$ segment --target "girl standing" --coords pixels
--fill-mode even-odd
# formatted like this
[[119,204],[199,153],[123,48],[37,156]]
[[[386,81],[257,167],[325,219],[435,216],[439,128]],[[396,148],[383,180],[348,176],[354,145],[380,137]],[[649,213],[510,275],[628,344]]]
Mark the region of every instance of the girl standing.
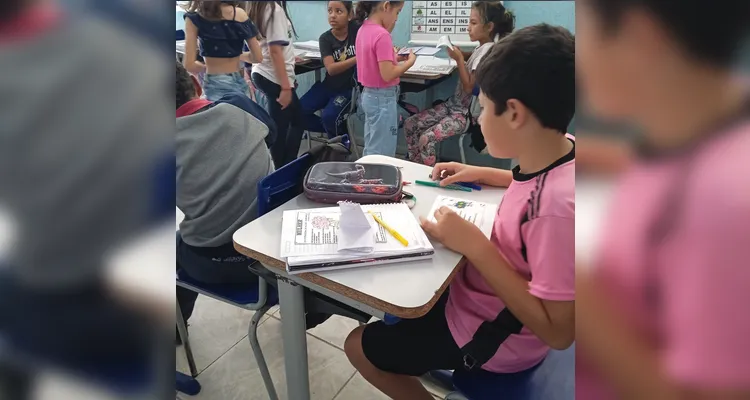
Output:
[[416,57],[412,52],[404,63],[398,64],[390,32],[394,29],[399,14],[403,7],[403,1],[359,1],[357,5],[357,18],[364,22],[357,35],[356,43],[357,55],[357,70],[358,80],[364,87],[361,102],[366,117],[364,127],[365,142],[364,155],[379,154],[393,157],[396,153],[398,128],[398,117],[397,104],[399,93],[399,78],[416,62]]
[[480,110],[472,110],[472,93],[475,86],[474,73],[482,58],[488,51],[494,42],[512,32],[514,28],[514,17],[511,12],[506,10],[500,1],[478,1],[473,4],[469,22],[468,30],[471,41],[478,41],[480,45],[466,61],[463,52],[457,47],[447,49],[449,56],[456,61],[460,79],[453,96],[445,102],[410,117],[403,123],[408,147],[408,160],[434,167],[436,161],[436,145],[449,137],[462,134],[468,129],[472,117],[477,118]]
[[[323,33],[319,39],[320,50],[326,70],[325,81],[317,82],[301,99],[301,104],[307,130],[315,132],[325,131],[330,139],[346,133],[346,126],[345,121],[342,117],[350,104],[352,89],[355,84],[354,77],[356,62],[355,42],[360,23],[352,18],[354,14],[353,10],[352,1],[328,1],[328,19],[331,29]],[[321,118],[314,114],[322,109]]]
[[[187,70],[196,75],[206,71],[203,87],[206,98],[211,101],[216,101],[230,93],[248,94],[248,87],[241,73],[240,61],[251,62],[262,58],[260,44],[256,37],[259,32],[244,10],[239,7],[239,1],[191,1],[188,6],[188,11],[185,16],[185,26],[186,42],[184,64]],[[204,63],[197,60],[198,49],[195,48],[198,43],[200,47],[200,55],[204,58]],[[243,46],[246,42],[251,52],[243,52]]]
[[277,127],[278,138],[271,148],[271,154],[277,169],[282,167],[297,158],[304,129],[301,121],[302,117],[300,102],[296,92],[295,59],[293,39],[296,34],[286,8],[286,1],[257,1],[249,3],[249,15],[256,24],[261,35],[262,61],[253,64],[251,78],[255,86],[265,94],[268,100],[269,112]]

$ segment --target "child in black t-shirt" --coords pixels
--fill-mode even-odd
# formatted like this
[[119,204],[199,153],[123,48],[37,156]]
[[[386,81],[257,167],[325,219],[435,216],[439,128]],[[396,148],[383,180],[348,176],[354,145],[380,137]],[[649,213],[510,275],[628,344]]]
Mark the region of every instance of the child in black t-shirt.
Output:
[[[305,118],[304,122],[308,131],[317,132],[326,132],[330,138],[347,133],[344,116],[350,104],[352,88],[356,82],[354,77],[356,62],[355,42],[357,32],[359,28],[359,22],[353,19],[353,7],[351,1],[328,1],[328,19],[331,29],[323,33],[319,39],[320,51],[326,70],[326,75],[324,80],[315,84],[301,99],[301,104]],[[318,110],[322,110],[320,118],[315,114]]]

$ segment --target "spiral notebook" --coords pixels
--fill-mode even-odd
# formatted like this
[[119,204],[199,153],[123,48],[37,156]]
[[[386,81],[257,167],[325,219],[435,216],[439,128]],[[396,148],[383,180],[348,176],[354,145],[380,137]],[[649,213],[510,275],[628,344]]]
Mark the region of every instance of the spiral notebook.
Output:
[[[406,204],[400,203],[367,205],[349,204],[336,207],[284,211],[282,219],[281,248],[281,256],[286,259],[288,273],[315,272],[427,259],[434,255],[434,249],[416,218]],[[382,226],[375,222],[370,211],[409,242],[406,246],[397,240]]]

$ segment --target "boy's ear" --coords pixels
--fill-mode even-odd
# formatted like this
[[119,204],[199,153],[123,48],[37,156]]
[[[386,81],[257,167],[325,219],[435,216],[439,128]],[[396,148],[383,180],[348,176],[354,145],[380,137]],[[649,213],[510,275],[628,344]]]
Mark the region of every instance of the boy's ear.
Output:
[[203,90],[198,80],[195,75],[190,74],[190,77],[193,83],[194,89],[195,87],[196,97],[200,98],[203,94]]
[[514,129],[518,129],[523,126],[528,116],[528,111],[526,107],[519,100],[515,99],[509,99],[506,103],[506,109],[508,121],[509,125]]

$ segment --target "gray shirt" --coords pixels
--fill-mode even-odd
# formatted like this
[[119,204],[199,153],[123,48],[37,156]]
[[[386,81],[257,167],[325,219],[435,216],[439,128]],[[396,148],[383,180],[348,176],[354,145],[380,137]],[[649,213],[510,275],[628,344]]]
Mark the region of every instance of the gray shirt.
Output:
[[231,242],[234,232],[257,217],[257,184],[264,177],[274,171],[273,161],[264,140],[269,131],[266,125],[252,115],[229,103],[222,103],[188,116],[177,118],[176,154],[177,158],[177,205],[185,214],[185,219],[180,225],[181,238],[189,245],[200,247],[217,247]]

